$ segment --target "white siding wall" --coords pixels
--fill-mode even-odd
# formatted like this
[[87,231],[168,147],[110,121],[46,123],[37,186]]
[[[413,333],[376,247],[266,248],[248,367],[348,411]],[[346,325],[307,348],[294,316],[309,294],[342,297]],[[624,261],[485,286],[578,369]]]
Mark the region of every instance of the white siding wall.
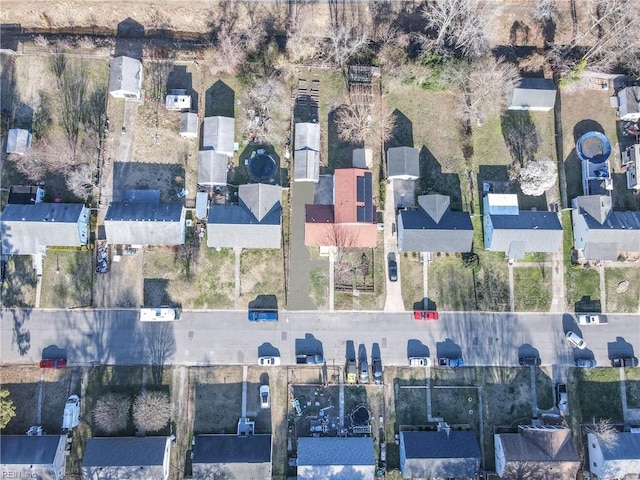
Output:
[[600,446],[599,442],[593,433],[589,433],[588,436],[589,464],[589,469],[592,474],[600,476],[602,473],[602,468],[604,464],[604,460],[602,452]]

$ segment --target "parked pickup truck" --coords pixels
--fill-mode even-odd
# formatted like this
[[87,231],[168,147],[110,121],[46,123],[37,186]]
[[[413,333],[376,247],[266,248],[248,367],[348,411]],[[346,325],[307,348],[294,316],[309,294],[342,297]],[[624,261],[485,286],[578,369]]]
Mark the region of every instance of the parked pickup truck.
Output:
[[608,323],[608,322],[605,316],[598,315],[592,314],[578,314],[578,321],[579,325],[603,325]]
[[357,368],[356,361],[354,360],[348,360],[346,366],[346,377],[347,383],[354,384],[356,383],[357,379]]
[[464,361],[462,357],[440,357],[438,360],[439,366],[446,366],[454,368],[455,367],[460,367],[464,366]]
[[251,322],[270,322],[278,320],[278,312],[275,310],[248,310],[248,320]]
[[613,367],[633,367],[638,366],[638,359],[634,357],[611,357],[611,363]]
[[323,356],[320,352],[315,354],[298,354],[296,357],[296,364],[322,364],[324,361]]

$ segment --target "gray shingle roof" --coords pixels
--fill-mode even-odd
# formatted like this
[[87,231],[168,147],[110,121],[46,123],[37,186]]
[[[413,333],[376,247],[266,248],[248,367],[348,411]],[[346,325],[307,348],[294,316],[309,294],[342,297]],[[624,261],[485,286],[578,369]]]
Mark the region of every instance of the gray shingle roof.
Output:
[[142,65],[139,60],[124,56],[120,56],[110,60],[109,92],[120,91],[132,93],[136,95],[140,95],[141,91]]
[[242,436],[234,435],[197,435],[195,438],[195,445],[193,451],[193,464],[248,463],[271,463],[271,435],[267,434],[259,434],[257,435]]
[[198,184],[211,186],[218,185],[226,185],[229,160],[227,155],[219,153],[213,150],[205,150],[198,153]]
[[593,195],[577,197],[573,202],[573,215],[581,215],[587,227],[584,251],[585,258],[592,260],[616,260],[619,253],[624,252],[640,252],[640,212],[630,211],[613,211],[610,197]]
[[520,85],[513,90],[509,104],[509,109],[520,110],[549,110],[554,108],[556,96],[556,89],[552,80],[540,78],[522,78]]
[[198,114],[191,112],[182,112],[180,118],[179,131],[181,135],[186,136],[192,136],[196,137],[198,133]]
[[449,197],[438,195],[426,195],[418,197],[419,209],[400,211],[398,221],[398,246],[401,251],[420,252],[468,252],[472,250],[473,234],[473,228],[469,212],[452,212],[449,208]]
[[109,205],[104,221],[107,240],[112,244],[129,245],[180,245],[184,243],[185,237],[185,209],[180,203],[138,203],[114,202]]
[[567,478],[575,478],[580,465],[580,459],[577,453],[570,429],[528,429],[521,429],[519,433],[496,434],[496,439],[500,441],[505,459],[505,475],[501,478],[512,479],[520,478],[516,473],[522,470],[523,465],[528,466],[530,470],[539,472],[544,471],[549,480],[563,480]]
[[627,432],[617,434],[617,441],[615,445],[608,446],[599,440],[592,434],[589,435],[589,441],[598,441],[605,462],[602,469],[604,478],[622,478],[627,474],[640,473],[640,434]]
[[441,477],[464,478],[469,477],[474,478],[478,473],[480,466],[480,450],[475,433],[471,431],[456,431],[452,430],[448,434],[443,431],[437,432],[401,432],[401,444],[404,444],[404,452],[405,458],[403,472],[404,478],[418,478]]
[[84,453],[81,470],[84,478],[116,479],[127,478],[134,478],[138,480],[160,480],[165,478],[163,466],[165,455],[169,455],[168,445],[170,441],[169,437],[97,437],[88,440]]
[[617,95],[618,96],[619,112],[620,117],[631,116],[638,116],[640,111],[640,86],[629,86],[619,91]]
[[375,465],[373,445],[373,439],[366,437],[321,437],[317,438],[307,437],[298,437],[298,457],[297,464],[303,466],[344,466]]
[[392,178],[396,176],[400,176],[419,177],[419,153],[418,149],[411,147],[404,146],[402,147],[396,147],[388,149],[387,154],[387,177]]
[[202,144],[203,150],[212,149],[220,153],[232,156],[234,153],[235,119],[230,117],[214,116],[212,117],[206,117],[203,122]]
[[88,226],[89,210],[82,204],[56,203],[40,203],[31,205],[19,204],[7,204],[0,217],[0,234],[2,238],[2,250],[4,254],[28,255],[40,253],[48,246],[77,246],[86,245],[88,237]]
[[299,181],[304,180],[317,182],[319,178],[320,148],[320,124],[316,123],[295,123],[294,153],[294,180]]
[[280,248],[281,244],[282,188],[276,185],[260,184],[248,184],[239,186],[239,205],[211,205],[207,225],[207,246],[212,247],[272,248]]
[[42,465],[49,465],[53,464],[60,442],[64,442],[66,437],[59,435],[46,435],[38,436],[16,435],[2,435],[0,453],[0,465],[21,465],[25,464]]

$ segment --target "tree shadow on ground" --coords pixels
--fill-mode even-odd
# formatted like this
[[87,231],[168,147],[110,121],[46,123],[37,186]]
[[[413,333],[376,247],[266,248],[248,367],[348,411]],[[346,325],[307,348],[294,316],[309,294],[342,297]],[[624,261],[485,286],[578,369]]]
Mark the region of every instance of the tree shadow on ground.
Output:
[[143,59],[143,54],[142,43],[138,40],[145,37],[145,29],[143,25],[132,18],[128,17],[117,25],[117,33],[115,41],[114,53],[114,57],[125,56],[137,59]]
[[407,117],[399,110],[397,108],[392,112],[395,117],[395,123],[391,138],[385,143],[385,152],[390,148],[402,146],[407,146],[414,147],[413,125],[411,120]]
[[512,158],[513,162],[523,166],[529,161],[534,158],[539,146],[538,132],[529,112],[527,111],[507,111],[501,115],[501,126],[503,138]]
[[437,194],[448,195],[450,198],[450,205],[452,210],[463,210],[462,195],[459,176],[454,173],[442,173],[442,166],[428,148],[423,145],[419,152],[420,172],[420,176],[418,180],[418,195],[431,194]]
[[199,101],[199,93],[193,88],[192,73],[187,71],[187,67],[183,65],[174,65],[167,78],[166,89],[167,92],[174,89],[185,89],[187,95],[191,96],[191,111],[197,113]]

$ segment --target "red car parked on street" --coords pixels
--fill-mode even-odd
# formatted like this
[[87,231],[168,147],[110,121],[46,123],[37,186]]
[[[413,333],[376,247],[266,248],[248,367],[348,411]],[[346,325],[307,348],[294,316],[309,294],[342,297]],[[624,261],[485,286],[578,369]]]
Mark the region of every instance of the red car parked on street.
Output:
[[414,311],[414,319],[417,320],[438,320],[439,316],[437,311]]
[[61,369],[66,368],[66,363],[67,363],[66,359],[61,358],[59,359],[44,359],[40,361],[39,366],[40,368]]

